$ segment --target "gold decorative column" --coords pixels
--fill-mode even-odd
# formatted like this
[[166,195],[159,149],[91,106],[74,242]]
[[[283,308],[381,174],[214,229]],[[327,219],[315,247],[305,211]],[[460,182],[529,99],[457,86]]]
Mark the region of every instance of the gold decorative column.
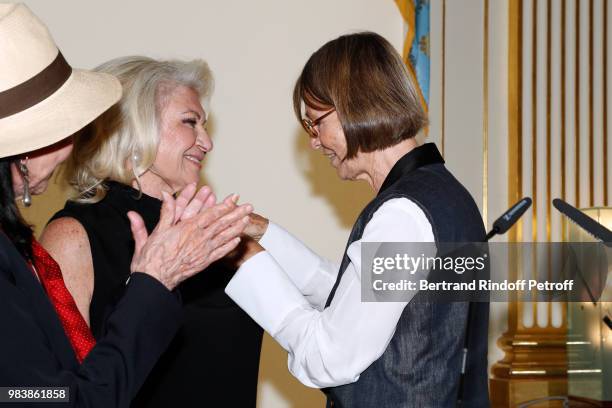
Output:
[[[607,1],[580,0],[509,0],[508,79],[508,200],[511,205],[524,196],[531,196],[533,203],[531,212],[509,232],[509,242],[546,242],[566,240],[566,234],[562,231],[560,215],[551,209],[551,199],[559,197],[578,207],[604,205],[610,198],[608,167],[607,96]],[[536,301],[517,302],[515,297],[508,302],[508,329],[496,342],[506,355],[492,366],[490,388],[492,405],[496,407],[514,407],[525,402],[552,396],[566,397],[568,393],[568,347],[575,340],[567,336],[567,312],[565,304]],[[519,252],[511,255],[509,279],[527,279],[536,259],[525,260]],[[556,400],[534,406],[561,406],[561,400]]]

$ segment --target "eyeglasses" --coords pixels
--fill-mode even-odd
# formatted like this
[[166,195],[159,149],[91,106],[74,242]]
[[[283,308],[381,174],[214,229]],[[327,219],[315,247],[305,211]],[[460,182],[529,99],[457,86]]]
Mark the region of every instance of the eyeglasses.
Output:
[[318,133],[315,127],[324,119],[336,110],[333,107],[332,109],[313,121],[308,118],[303,118],[302,120],[302,124],[304,128],[309,134],[312,138],[316,138],[318,137]]

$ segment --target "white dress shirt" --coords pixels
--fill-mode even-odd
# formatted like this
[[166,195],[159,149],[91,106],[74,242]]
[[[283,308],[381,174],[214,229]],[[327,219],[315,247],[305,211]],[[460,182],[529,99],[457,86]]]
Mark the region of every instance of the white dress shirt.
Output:
[[432,226],[423,211],[411,200],[404,198],[387,200],[375,213],[365,228],[362,239],[351,243],[347,252],[351,262],[345,271],[330,307],[324,309],[325,302],[335,282],[339,266],[321,258],[283,228],[271,222],[259,243],[267,250],[257,254],[243,264],[226,288],[226,293],[289,352],[288,364],[290,372],[308,387],[322,388],[356,382],[364,370],[382,355],[395,332],[396,326],[407,302],[361,302],[361,242],[434,242]]

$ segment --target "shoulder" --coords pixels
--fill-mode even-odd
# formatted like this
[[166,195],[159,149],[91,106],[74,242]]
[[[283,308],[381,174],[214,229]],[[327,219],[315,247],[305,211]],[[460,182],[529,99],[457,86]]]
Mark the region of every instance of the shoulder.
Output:
[[51,218],[43,231],[43,235],[48,231],[55,233],[63,232],[68,228],[77,229],[80,225],[81,229],[90,217],[91,208],[91,204],[83,204],[69,200],[65,204],[63,208],[56,212]]
[[[87,233],[83,227],[76,219],[68,217],[61,217],[51,221],[42,232],[40,239],[41,244],[59,265],[68,288],[79,304],[81,293],[86,293],[89,300],[93,291],[93,264],[92,253]],[[84,313],[84,309],[80,311]]]
[[60,253],[85,249],[89,249],[89,240],[85,229],[81,223],[75,218],[67,216],[61,216],[49,222],[42,232],[40,239],[42,245],[51,252],[60,252]]
[[434,242],[434,236],[432,226],[425,213],[421,207],[413,201],[404,197],[388,199],[375,211],[372,217],[366,226],[362,238],[363,241],[377,242]]

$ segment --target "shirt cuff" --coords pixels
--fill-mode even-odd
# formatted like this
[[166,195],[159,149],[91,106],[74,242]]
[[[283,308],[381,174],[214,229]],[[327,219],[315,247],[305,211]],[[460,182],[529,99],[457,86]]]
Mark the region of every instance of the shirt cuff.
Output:
[[[264,247],[285,272],[297,288],[304,294],[305,289],[313,285],[313,280],[316,280],[316,286],[324,286],[333,285],[335,278],[336,266],[319,256],[293,235],[279,225],[270,222],[266,231],[260,240],[260,244]],[[323,285],[318,278],[323,277],[326,283]]]
[[273,336],[281,329],[288,316],[297,309],[313,309],[287,276],[274,258],[267,252],[260,252],[244,263],[238,270],[227,286],[225,291],[229,297],[245,311],[265,330]]

